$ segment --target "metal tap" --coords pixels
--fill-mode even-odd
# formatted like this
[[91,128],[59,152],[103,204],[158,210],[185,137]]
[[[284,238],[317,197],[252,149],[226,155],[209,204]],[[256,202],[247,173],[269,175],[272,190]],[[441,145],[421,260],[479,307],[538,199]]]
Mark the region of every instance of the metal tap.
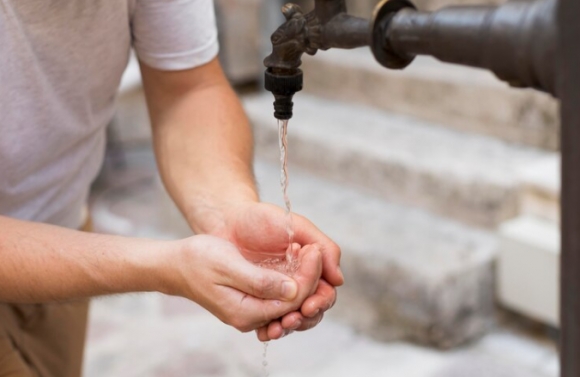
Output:
[[314,10],[306,15],[298,5],[288,4],[281,9],[287,21],[271,36],[273,51],[264,61],[266,68],[265,86],[275,97],[275,118],[288,119],[292,117],[293,95],[303,87],[303,74],[300,68],[303,53],[314,55],[317,51],[332,48],[342,48],[347,49],[369,45],[377,61],[389,69],[402,69],[409,65],[417,55],[429,55],[447,62],[488,69],[512,86],[533,88],[557,95],[556,51],[557,47],[556,0],[520,1],[509,2],[499,6],[452,6],[433,12],[421,12],[408,0],[383,0],[376,7],[371,21],[351,16],[346,13],[345,0],[316,0]]
[[287,21],[278,28],[271,38],[273,49],[272,53],[263,61],[266,67],[265,82],[266,89],[272,92],[275,97],[275,118],[283,120],[292,118],[292,96],[303,87],[303,73],[299,68],[302,63],[301,58],[304,53],[315,55],[318,50],[326,50],[330,48],[342,48],[347,49],[370,45],[370,21],[348,15],[346,11],[346,5],[344,0],[315,0],[315,8],[312,12],[305,14],[299,5],[293,4],[287,4],[281,9]]

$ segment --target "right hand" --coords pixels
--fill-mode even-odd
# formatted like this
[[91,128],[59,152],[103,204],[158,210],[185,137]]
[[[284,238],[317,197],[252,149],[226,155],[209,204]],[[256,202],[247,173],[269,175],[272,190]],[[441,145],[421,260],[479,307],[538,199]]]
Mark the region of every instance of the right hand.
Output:
[[[272,204],[249,201],[224,205],[217,216],[212,217],[215,223],[212,228],[211,233],[231,242],[237,247],[245,258],[251,261],[259,262],[269,258],[286,256],[288,245],[288,235],[287,230],[288,218],[285,210]],[[317,288],[302,304],[301,309],[286,314],[280,318],[259,329],[257,333],[259,340],[264,341],[278,339],[292,331],[304,331],[312,328],[320,322],[325,312],[333,306],[336,300],[336,287],[342,285],[344,280],[339,267],[340,255],[340,248],[307,219],[297,214],[293,214],[294,241],[299,247],[316,248],[322,254],[322,275]],[[216,217],[222,221],[215,221]]]
[[223,322],[243,332],[249,332],[264,326],[288,313],[298,310],[306,299],[316,291],[322,271],[322,255],[316,247],[305,247],[299,252],[300,268],[291,278],[279,272],[259,267],[246,260],[232,243],[217,237],[205,235],[199,235],[175,242],[173,257],[168,260],[165,277],[165,293],[181,296],[196,302],[209,311]]

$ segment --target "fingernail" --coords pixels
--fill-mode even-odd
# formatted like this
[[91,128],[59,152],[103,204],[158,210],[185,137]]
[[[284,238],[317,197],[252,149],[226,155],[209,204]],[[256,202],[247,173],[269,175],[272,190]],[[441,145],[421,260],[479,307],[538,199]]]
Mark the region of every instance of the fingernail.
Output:
[[284,281],[282,285],[282,297],[287,300],[291,300],[295,298],[297,294],[297,286],[295,282],[291,281]]
[[340,276],[341,280],[345,281],[344,280],[344,275],[341,268],[339,266],[338,268],[338,272]]
[[302,325],[302,321],[301,320],[297,320],[294,324],[290,329],[291,330],[296,330]]
[[320,313],[320,309],[318,309],[309,317],[312,318],[316,316]]

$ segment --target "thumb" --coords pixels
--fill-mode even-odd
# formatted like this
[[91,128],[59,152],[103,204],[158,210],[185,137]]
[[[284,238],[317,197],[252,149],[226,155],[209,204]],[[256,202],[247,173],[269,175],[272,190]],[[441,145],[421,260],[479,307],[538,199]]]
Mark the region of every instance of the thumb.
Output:
[[226,285],[252,296],[263,299],[287,301],[291,301],[295,299],[298,293],[298,285],[293,279],[277,271],[259,267],[245,260],[242,256],[233,263],[229,264],[229,270],[226,276]]
[[300,250],[299,253],[300,265],[293,277],[301,288],[299,295],[302,301],[314,293],[318,284],[318,282],[322,272],[322,255],[319,249],[316,245],[307,245]]

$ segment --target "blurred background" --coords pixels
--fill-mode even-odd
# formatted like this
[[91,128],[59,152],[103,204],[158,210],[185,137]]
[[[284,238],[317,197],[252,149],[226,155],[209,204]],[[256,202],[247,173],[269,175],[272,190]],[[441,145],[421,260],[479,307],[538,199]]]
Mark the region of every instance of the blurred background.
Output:
[[[295,115],[289,126],[289,193],[295,211],[308,217],[342,246],[346,285],[339,290],[339,302],[317,329],[269,343],[266,369],[263,365],[264,346],[251,334],[241,334],[223,324],[199,307],[183,299],[154,294],[137,294],[95,299],[92,304],[85,370],[85,376],[131,376],[311,377],[372,376],[391,377],[557,377],[559,368],[556,345],[558,333],[559,229],[559,172],[557,103],[547,96],[528,90],[513,90],[485,71],[443,64],[428,58],[419,58],[403,72],[386,70],[377,64],[368,49],[323,51],[304,57],[305,89],[295,96]],[[91,211],[97,232],[166,239],[186,237],[192,233],[165,192],[156,171],[150,130],[137,63],[132,59],[119,92],[117,116],[110,126],[105,166],[93,187]],[[282,205],[277,127],[273,114],[271,94],[262,91],[263,59],[269,52],[269,36],[282,22],[279,0],[215,0],[221,43],[220,57],[226,73],[240,95],[254,127],[256,143],[256,173],[263,200]],[[417,0],[420,9],[434,9],[451,4],[492,2],[496,0]],[[349,13],[369,18],[376,0],[350,0]],[[298,1],[307,11],[313,7],[313,0]]]

